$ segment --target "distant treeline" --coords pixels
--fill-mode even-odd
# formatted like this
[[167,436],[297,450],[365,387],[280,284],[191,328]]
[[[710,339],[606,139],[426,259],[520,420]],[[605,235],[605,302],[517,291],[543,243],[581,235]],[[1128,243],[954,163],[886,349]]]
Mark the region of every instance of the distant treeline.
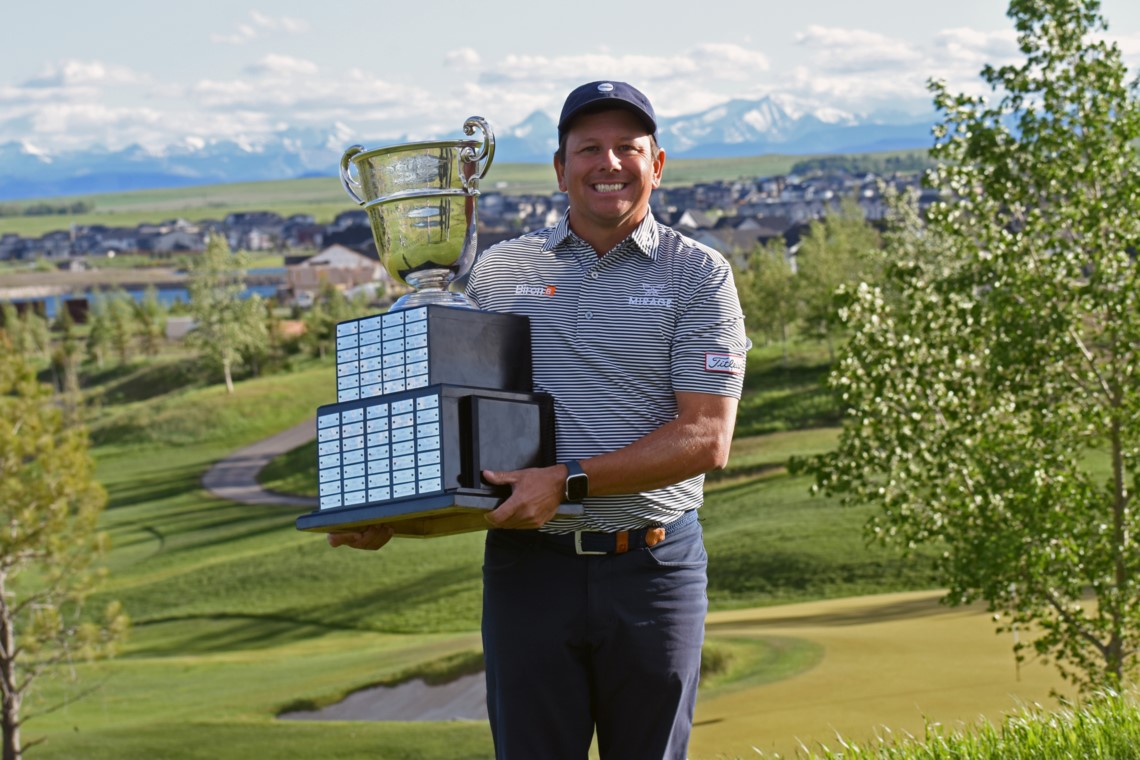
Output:
[[33,216],[41,216],[79,214],[89,213],[95,209],[94,204],[88,201],[77,201],[70,203],[61,203],[57,204],[42,202],[33,203],[25,206],[7,205],[0,204],[0,217]]
[[807,159],[794,164],[790,173],[795,174],[824,173],[842,171],[852,174],[870,173],[884,175],[895,173],[917,173],[933,167],[934,162],[926,151],[917,151],[887,156],[879,155],[838,155]]

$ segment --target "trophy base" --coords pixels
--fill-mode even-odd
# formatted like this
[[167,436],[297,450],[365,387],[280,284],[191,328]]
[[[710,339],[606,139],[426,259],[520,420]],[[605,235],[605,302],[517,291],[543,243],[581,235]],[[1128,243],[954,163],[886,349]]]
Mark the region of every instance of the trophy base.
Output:
[[[554,400],[547,394],[531,394],[440,384],[419,389],[320,407],[317,413],[319,510],[297,518],[296,529],[323,532],[350,530],[373,524],[392,524],[398,535],[432,536],[488,529],[484,516],[510,496],[510,486],[489,484],[481,478],[484,470],[507,471],[555,464]],[[564,505],[561,514],[581,514],[581,505]]]
[[[362,505],[322,510],[299,517],[296,521],[296,529],[313,532],[331,532],[350,531],[371,525],[385,524],[393,528],[396,536],[425,538],[486,530],[491,526],[485,520],[485,513],[494,509],[502,502],[502,498],[476,493],[455,492],[379,504]],[[556,515],[562,516],[582,514],[582,504],[561,504]]]

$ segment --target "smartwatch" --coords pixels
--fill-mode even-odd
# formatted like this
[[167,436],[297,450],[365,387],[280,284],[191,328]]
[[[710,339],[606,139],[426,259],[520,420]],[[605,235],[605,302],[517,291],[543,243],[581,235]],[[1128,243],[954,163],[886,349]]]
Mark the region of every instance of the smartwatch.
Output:
[[588,477],[577,460],[569,460],[563,463],[567,469],[568,473],[565,483],[564,498],[566,503],[580,503],[587,497],[589,482]]

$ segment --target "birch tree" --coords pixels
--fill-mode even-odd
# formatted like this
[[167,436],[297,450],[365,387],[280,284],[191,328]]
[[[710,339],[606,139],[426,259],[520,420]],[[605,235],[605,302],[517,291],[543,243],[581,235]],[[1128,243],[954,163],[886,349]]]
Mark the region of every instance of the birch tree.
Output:
[[1022,632],[1015,654],[1049,659],[1078,687],[1120,687],[1136,669],[1140,630],[1140,557],[1134,499],[1140,468],[1140,283],[1136,255],[1140,242],[1140,183],[1137,168],[1140,109],[1117,46],[1104,41],[1106,26],[1095,0],[1013,0],[1009,7],[1024,58],[1019,64],[984,68],[981,75],[995,93],[994,102],[931,85],[940,114],[934,154],[940,165],[929,177],[946,199],[932,208],[924,228],[912,208],[898,207],[888,248],[891,263],[881,287],[853,287],[843,314],[852,339],[832,379],[848,415],[837,452],[816,463],[818,486],[850,503],[877,503],[881,508],[870,527],[874,536],[908,546],[931,543],[944,549],[940,570],[952,604],[985,600],[1003,629]]
[[234,393],[233,374],[245,354],[268,341],[268,335],[262,315],[264,309],[258,295],[243,299],[245,266],[245,257],[242,253],[232,254],[224,237],[212,234],[204,252],[191,267],[189,287],[190,309],[195,325],[186,340],[208,360],[222,370],[228,393]]
[[24,702],[41,678],[56,671],[61,664],[78,658],[109,654],[126,632],[127,619],[117,604],[110,604],[99,620],[85,614],[84,601],[97,578],[96,565],[107,543],[95,523],[105,503],[105,494],[94,478],[84,429],[73,422],[66,425],[61,411],[53,404],[50,387],[38,383],[23,357],[0,335],[0,607],[0,723],[3,760],[20,760],[23,750],[35,742],[22,741],[22,728],[29,717]]

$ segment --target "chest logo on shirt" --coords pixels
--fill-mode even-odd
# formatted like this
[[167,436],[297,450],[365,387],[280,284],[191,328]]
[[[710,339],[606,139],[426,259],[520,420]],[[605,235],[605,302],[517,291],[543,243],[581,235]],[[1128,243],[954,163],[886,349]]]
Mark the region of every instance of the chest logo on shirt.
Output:
[[629,305],[638,306],[672,307],[673,299],[667,296],[666,285],[656,285],[642,284],[643,294],[639,296],[630,296],[628,300]]
[[515,295],[529,296],[550,297],[554,296],[556,291],[556,287],[552,285],[533,285],[517,284],[515,288]]
[[726,353],[705,353],[705,371],[730,374],[736,375],[743,374],[745,369],[745,360],[743,356]]

